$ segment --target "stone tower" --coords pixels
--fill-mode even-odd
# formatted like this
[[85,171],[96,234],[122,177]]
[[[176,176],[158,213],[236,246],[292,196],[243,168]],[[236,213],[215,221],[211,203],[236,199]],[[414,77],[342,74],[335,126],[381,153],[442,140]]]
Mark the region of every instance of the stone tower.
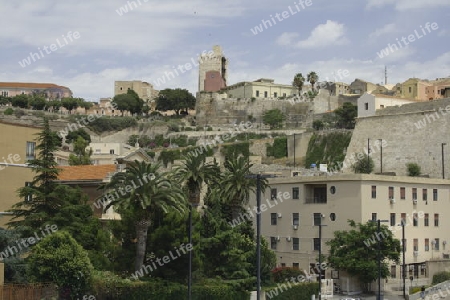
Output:
[[[211,74],[218,74],[221,78],[223,82],[222,85],[226,86],[227,81],[228,69],[228,63],[227,59],[223,55],[222,48],[217,45],[213,46],[213,51],[209,51],[207,54],[202,54],[199,58],[199,86],[198,91],[205,91],[205,80],[208,80],[206,75],[209,71]],[[217,81],[217,77],[212,80]],[[216,72],[210,72],[214,70]],[[214,86],[218,86],[215,83]]]

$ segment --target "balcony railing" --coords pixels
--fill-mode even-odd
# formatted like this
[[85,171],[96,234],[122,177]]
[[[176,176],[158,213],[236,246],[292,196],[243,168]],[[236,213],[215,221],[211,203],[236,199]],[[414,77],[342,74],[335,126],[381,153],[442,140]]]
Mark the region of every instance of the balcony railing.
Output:
[[305,199],[305,203],[308,204],[326,204],[327,202],[327,197],[321,197],[317,196],[315,197],[306,197]]

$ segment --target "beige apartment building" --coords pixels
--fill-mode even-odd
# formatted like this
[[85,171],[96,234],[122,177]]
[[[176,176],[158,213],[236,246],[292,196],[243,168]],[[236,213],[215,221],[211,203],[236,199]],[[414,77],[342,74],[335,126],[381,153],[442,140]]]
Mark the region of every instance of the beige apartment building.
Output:
[[[397,239],[402,240],[401,220],[405,218],[407,277],[412,276],[417,279],[431,276],[427,262],[435,260],[450,260],[450,246],[446,246],[450,238],[450,219],[448,218],[450,205],[450,180],[424,178],[361,174],[343,174],[330,176],[284,177],[269,179],[270,188],[262,197],[262,212],[261,216],[262,234],[276,254],[278,266],[298,267],[308,271],[316,261],[320,244],[322,244],[322,253],[326,255],[330,249],[325,243],[332,239],[334,230],[349,230],[348,220],[364,223],[370,220],[384,220]],[[401,265],[390,262],[391,280],[400,280]],[[373,241],[368,241],[368,247],[375,247],[378,240],[375,236]],[[255,208],[256,204],[255,195],[251,195],[250,207]],[[331,269],[326,269],[325,278],[331,278]],[[319,240],[319,224],[322,224],[322,240]]]
[[36,94],[42,95],[48,100],[60,99],[67,97],[72,97],[72,92],[69,88],[51,83],[38,83],[6,82],[0,82],[0,95],[6,97],[12,97],[23,94],[29,95]]
[[294,96],[294,95],[298,94],[298,89],[292,85],[278,84],[274,83],[273,79],[262,78],[251,82],[240,82],[229,86],[225,89],[223,91],[228,94],[232,98],[273,98]]
[[36,152],[36,134],[40,132],[41,128],[26,126],[8,124],[0,122],[0,152],[0,226],[5,228],[5,224],[10,220],[10,216],[5,212],[11,208],[16,203],[23,200],[18,197],[17,190],[27,184],[27,182],[31,182],[35,174],[26,164],[27,161],[35,158]]

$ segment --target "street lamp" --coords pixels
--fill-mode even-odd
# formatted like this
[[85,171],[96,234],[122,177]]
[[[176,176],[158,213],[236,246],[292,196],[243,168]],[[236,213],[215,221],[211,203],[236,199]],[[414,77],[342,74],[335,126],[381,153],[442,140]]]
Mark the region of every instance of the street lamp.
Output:
[[406,274],[405,255],[405,220],[403,219],[402,218],[400,226],[402,226],[402,253],[403,257],[402,272],[403,290],[403,296],[405,300],[406,298]]
[[369,169],[370,163],[370,140],[368,137],[367,144],[367,165]]
[[256,226],[257,232],[256,236],[256,240],[257,248],[256,246],[257,258],[257,296],[256,300],[260,300],[261,284],[261,241],[260,243],[261,237],[261,183],[261,179],[266,178],[271,178],[276,177],[275,175],[265,174],[250,174],[245,176],[247,178],[251,178],[256,179],[256,197],[257,205]]
[[382,175],[383,171],[383,154],[382,149],[383,151],[382,142],[383,140],[382,139],[378,139],[379,142],[380,140],[380,172]]
[[379,220],[368,220],[372,222],[377,222],[377,237],[378,241],[377,245],[378,255],[377,253],[378,267],[378,289],[377,300],[382,300],[381,289],[381,238],[380,240],[381,232],[381,222],[390,222],[387,220],[381,220],[377,219]]
[[320,215],[319,224],[319,265],[318,269],[319,273],[319,289],[318,300],[321,300],[321,289],[322,283],[321,285],[322,275],[322,265],[321,261],[322,257],[321,258],[322,253],[321,248],[322,250],[322,226],[328,226],[326,225],[322,225],[322,218],[325,216],[322,214]]
[[[189,251],[188,258],[189,258],[188,269],[188,299],[191,300],[192,288],[192,252],[194,251]],[[193,243],[192,238],[192,214],[193,206],[197,207],[199,205],[197,204],[192,203],[190,204],[189,213],[189,231],[188,235],[189,243],[193,248],[192,243]]]
[[445,175],[444,160],[444,146],[447,144],[445,143],[441,143],[442,155],[442,178],[445,179]]
[[294,169],[295,171],[296,163],[295,157],[296,153],[296,145],[295,136],[295,132],[294,134],[294,139],[293,137],[294,143]]

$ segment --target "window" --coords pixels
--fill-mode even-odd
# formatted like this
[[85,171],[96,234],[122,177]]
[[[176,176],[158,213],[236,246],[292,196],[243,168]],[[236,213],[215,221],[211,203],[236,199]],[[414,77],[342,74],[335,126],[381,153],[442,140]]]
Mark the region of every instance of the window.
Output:
[[281,263],[281,267],[284,267],[282,268],[286,267],[286,264],[285,263]]
[[410,86],[408,89],[409,93],[413,92],[412,91],[412,88]]
[[296,225],[298,226],[299,224],[299,213],[293,213],[292,215],[293,221],[294,222],[291,224]]
[[406,197],[405,196],[405,187],[400,187],[400,197],[403,201]]
[[424,201],[428,200],[427,199],[427,189],[423,189],[422,192],[422,196]]
[[34,142],[28,142],[27,140],[26,145],[26,160],[31,160],[35,159],[35,147],[36,143]]
[[415,213],[413,215],[413,226],[417,227],[418,225],[418,215],[419,214]]
[[413,238],[413,251],[419,251],[418,240],[416,237],[414,240]]
[[274,97],[277,97],[277,92],[274,92]]
[[292,198],[295,199],[299,199],[299,187],[296,187],[292,188]]
[[429,225],[429,215],[430,214],[426,213],[424,215],[424,226],[428,227]]
[[2,91],[1,95],[5,97],[8,97],[9,92],[7,91]]
[[277,248],[277,237],[270,237],[271,247],[272,250],[276,250]]
[[417,188],[412,188],[412,200],[417,200]]
[[123,87],[120,87],[121,92],[123,89]]
[[363,104],[365,105],[365,110],[368,110],[368,103]]
[[434,241],[434,250],[435,250],[439,251],[439,246],[440,248],[439,242],[439,238],[436,238]]
[[433,201],[437,201],[438,199],[438,190],[437,189],[433,189]]
[[424,250],[427,251],[429,251],[429,239],[427,238],[425,238],[425,246]]
[[276,188],[272,188],[271,191],[271,200],[275,200],[277,197],[277,190]]
[[439,214],[434,214],[434,226],[437,227],[439,226]]
[[371,189],[371,195],[372,199],[376,199],[376,186],[372,186]]
[[266,90],[264,93],[264,97],[267,98],[268,96],[268,92]]
[[390,226],[396,226],[396,214],[394,213],[390,213]]
[[322,216],[321,213],[314,213],[313,217],[314,221],[314,226],[318,226],[321,225],[321,220]]
[[299,238],[293,238],[293,242],[292,247],[293,245],[293,250],[299,250]]
[[286,97],[286,93],[283,93],[283,97]]
[[380,105],[380,109],[383,109],[384,107],[384,105]]
[[110,149],[110,154],[114,154],[114,149]]
[[394,199],[394,187],[389,187],[388,191],[388,195],[389,199]]
[[256,97],[259,97],[260,94],[258,90],[256,90]]
[[335,186],[331,186],[330,191],[331,194],[335,194],[336,192],[336,187]]
[[299,263],[293,263],[292,265],[294,269],[299,269]]
[[277,225],[277,213],[271,213],[271,225]]
[[377,219],[377,213],[372,213],[371,221],[372,219],[372,221],[376,221]]
[[397,266],[393,265],[391,267],[390,273],[390,277],[392,278],[396,278],[396,267]]
[[319,251],[320,247],[320,239],[318,238],[314,238],[313,241],[313,250],[315,251]]
[[[32,194],[28,194],[25,198],[26,203],[27,202],[31,202],[32,200]],[[32,183],[30,182],[25,182],[25,186],[27,187],[31,187],[32,185]]]

